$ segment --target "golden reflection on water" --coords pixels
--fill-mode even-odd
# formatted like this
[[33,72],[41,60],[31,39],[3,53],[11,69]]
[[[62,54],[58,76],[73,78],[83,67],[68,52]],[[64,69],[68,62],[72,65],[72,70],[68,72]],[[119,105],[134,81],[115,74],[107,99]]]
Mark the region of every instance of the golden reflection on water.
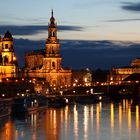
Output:
[[122,106],[120,102],[119,104],[119,128],[121,132],[122,128],[122,114],[123,116]]
[[[125,99],[120,102],[116,104],[112,102],[105,107],[102,107],[102,102],[92,105],[86,105],[82,106],[82,105],[67,106],[64,108],[48,108],[44,111],[45,113],[41,115],[40,116],[37,112],[35,113],[31,113],[28,117],[27,122],[30,123],[27,129],[18,129],[15,124],[11,121],[7,121],[4,125],[2,130],[0,133],[0,140],[19,140],[19,138],[25,139],[29,129],[31,136],[30,134],[30,139],[33,140],[38,140],[38,131],[41,131],[44,136],[44,139],[49,140],[61,140],[61,138],[66,139],[67,139],[69,134],[73,136],[69,137],[75,140],[79,140],[80,134],[83,134],[82,139],[86,140],[90,139],[89,134],[92,135],[93,133],[96,138],[96,140],[100,140],[102,136],[102,128],[105,127],[109,130],[112,139],[113,139],[116,133],[116,129],[119,133],[120,138],[123,135],[124,131],[127,133],[127,138],[131,140],[133,133],[136,131],[137,134],[139,134],[140,122],[140,117],[139,112],[140,114],[140,109],[139,105],[133,106],[131,101]],[[108,123],[103,123],[105,118]],[[102,114],[104,115],[104,112],[106,116],[103,117]],[[109,126],[104,126],[104,125],[108,125]]]
[[100,127],[100,108],[99,104],[96,104],[96,131],[97,139],[99,139]]
[[51,140],[59,140],[59,136],[60,128],[61,120],[60,120],[62,116],[60,115],[62,115],[60,111],[61,110],[50,109],[52,110],[46,110],[46,121],[45,119],[46,123],[45,131],[46,135],[46,139]]
[[139,122],[140,124],[139,119],[140,121],[139,116],[139,106],[137,104],[136,109],[136,129],[138,133],[139,131]]
[[112,130],[113,133],[114,127],[114,105],[111,101],[110,108],[110,126]]
[[89,115],[89,110],[88,106],[84,106],[84,139],[87,140],[88,138],[88,129],[89,125],[88,127]]
[[73,128],[74,134],[74,139],[77,140],[78,138],[78,112],[76,108],[76,105],[75,104],[73,110],[74,114],[74,117],[73,115],[74,119],[74,130]]

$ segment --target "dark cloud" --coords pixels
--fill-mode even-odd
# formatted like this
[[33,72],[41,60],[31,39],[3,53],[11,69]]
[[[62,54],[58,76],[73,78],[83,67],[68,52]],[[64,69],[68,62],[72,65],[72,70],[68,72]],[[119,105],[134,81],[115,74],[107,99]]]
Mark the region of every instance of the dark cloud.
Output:
[[[11,25],[0,25],[0,34],[4,34],[8,29],[13,35],[31,35],[36,34],[40,32],[45,31],[47,32],[47,29],[48,27],[44,25],[27,25],[23,26]],[[68,26],[62,25],[64,26],[59,25],[61,26],[58,26],[58,30],[61,31],[80,31],[84,29],[83,27],[77,26]]]
[[[135,58],[140,57],[140,43],[126,42],[105,41],[88,41],[70,40],[61,40],[61,49],[60,53],[62,54],[63,60],[63,65],[67,67],[78,68],[85,68],[87,67],[95,69],[96,68],[104,68],[109,69],[113,66],[124,66],[129,65],[130,61]],[[18,57],[20,64],[20,66],[23,66],[24,62],[24,54],[25,52],[32,51],[38,49],[44,49],[45,47],[45,41],[34,41],[22,39],[15,39],[15,48],[16,54]]]
[[135,3],[131,2],[123,2],[123,3],[122,7],[121,5],[122,9],[130,11],[139,12],[140,12],[140,2]]
[[107,20],[107,22],[122,22],[135,21],[140,21],[140,19],[115,19],[113,20]]

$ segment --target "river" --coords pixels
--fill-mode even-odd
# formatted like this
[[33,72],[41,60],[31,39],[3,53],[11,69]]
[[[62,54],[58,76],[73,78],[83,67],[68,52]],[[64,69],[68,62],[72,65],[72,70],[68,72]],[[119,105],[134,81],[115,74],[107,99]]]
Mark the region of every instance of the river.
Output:
[[11,116],[3,118],[0,118],[0,140],[140,140],[140,105],[134,105],[132,100],[123,99],[123,100],[117,102],[113,102],[109,101],[97,103],[98,104],[83,105],[79,104],[71,105],[66,106],[62,108],[47,108],[44,110],[36,112],[32,112],[26,115],[22,114],[12,117]]

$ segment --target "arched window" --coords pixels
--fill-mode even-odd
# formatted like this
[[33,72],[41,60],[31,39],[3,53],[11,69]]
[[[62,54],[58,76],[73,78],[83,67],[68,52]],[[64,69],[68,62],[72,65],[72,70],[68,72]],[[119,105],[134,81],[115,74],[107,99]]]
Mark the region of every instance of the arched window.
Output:
[[53,37],[55,37],[55,32],[53,32]]
[[8,49],[8,44],[5,44],[5,49]]
[[7,63],[8,61],[8,56],[4,56],[4,63]]
[[52,68],[55,69],[55,62],[52,62]]

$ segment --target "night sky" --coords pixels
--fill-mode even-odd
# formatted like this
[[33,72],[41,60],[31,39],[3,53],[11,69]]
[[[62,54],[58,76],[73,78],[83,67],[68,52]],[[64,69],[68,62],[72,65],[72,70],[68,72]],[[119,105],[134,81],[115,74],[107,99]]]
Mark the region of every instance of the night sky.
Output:
[[15,51],[21,66],[23,66],[24,60],[24,52],[31,51],[37,49],[45,49],[45,40],[47,37],[47,27],[51,13],[51,9],[53,9],[56,20],[58,27],[58,38],[60,39],[61,47],[61,53],[63,57],[63,65],[67,67],[76,68],[86,68],[88,67],[93,69],[100,68],[109,69],[114,66],[125,66],[130,64],[131,60],[135,58],[140,57],[140,27],[139,29],[140,19],[139,15],[140,13],[140,0],[73,0],[69,1],[67,0],[63,0],[59,1],[53,0],[49,1],[43,0],[26,0],[22,1],[16,0],[6,0],[1,2],[0,7],[0,34],[2,37],[7,30],[8,30],[13,34]]

